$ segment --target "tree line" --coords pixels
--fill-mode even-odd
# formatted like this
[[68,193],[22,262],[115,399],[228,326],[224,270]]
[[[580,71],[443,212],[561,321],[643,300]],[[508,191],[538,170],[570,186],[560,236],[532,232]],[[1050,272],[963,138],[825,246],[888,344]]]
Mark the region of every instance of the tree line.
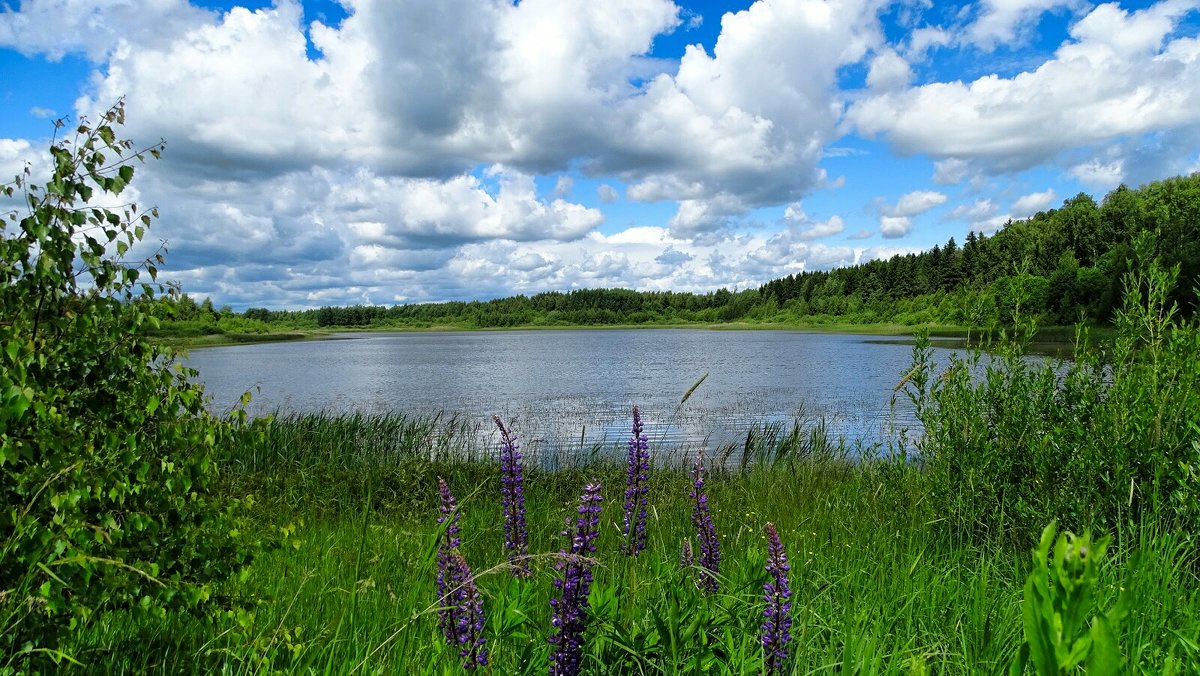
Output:
[[952,324],[963,326],[986,326],[1010,324],[1017,313],[1038,317],[1041,324],[1108,323],[1121,300],[1121,277],[1129,269],[1134,238],[1146,231],[1154,234],[1161,263],[1180,267],[1179,283],[1170,300],[1177,303],[1185,315],[1195,314],[1197,299],[1193,291],[1200,283],[1200,173],[1154,182],[1137,189],[1121,185],[1098,202],[1083,192],[1064,201],[1061,207],[1009,222],[991,236],[969,232],[961,244],[954,238],[921,253],[906,254],[826,271],[806,271],[773,280],[757,288],[700,293],[665,291],[642,292],[617,288],[556,291],[479,301],[283,310],[253,307],[236,317],[228,308],[214,309],[210,299],[198,304],[184,294],[168,317],[215,324],[232,319],[297,328],[376,327],[417,328],[439,326],[473,328],[573,325],[583,326],[736,322]]

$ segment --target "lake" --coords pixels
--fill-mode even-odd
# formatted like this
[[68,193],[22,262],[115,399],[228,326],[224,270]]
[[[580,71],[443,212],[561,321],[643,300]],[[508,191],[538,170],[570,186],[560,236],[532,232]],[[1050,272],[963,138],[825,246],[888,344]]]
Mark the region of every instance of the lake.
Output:
[[[622,444],[629,436],[631,405],[639,405],[652,443],[664,447],[705,445],[711,448],[745,439],[748,429],[799,419],[810,424],[821,418],[831,434],[866,446],[884,444],[894,428],[918,428],[909,400],[901,394],[892,406],[894,388],[910,367],[911,341],[905,338],[784,331],[654,329],[650,330],[563,330],[338,334],[327,340],[243,345],[193,350],[185,362],[199,371],[214,410],[230,409],[245,390],[254,391],[251,413],[304,412],[394,411],[412,415],[466,416],[485,430],[493,414],[512,422],[525,448]],[[709,375],[681,407],[682,396],[705,374]],[[948,350],[935,347],[935,359],[944,365]]]

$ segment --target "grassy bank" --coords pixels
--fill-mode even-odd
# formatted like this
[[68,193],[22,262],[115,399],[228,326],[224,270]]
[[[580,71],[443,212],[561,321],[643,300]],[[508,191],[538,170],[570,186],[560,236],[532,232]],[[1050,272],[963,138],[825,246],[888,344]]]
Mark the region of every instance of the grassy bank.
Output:
[[[437,477],[443,477],[458,497],[463,554],[475,572],[484,603],[492,673],[546,673],[553,585],[564,520],[574,516],[583,483],[598,480],[604,497],[584,661],[585,673],[674,673],[694,663],[713,673],[755,673],[760,669],[765,547],[764,524],[774,521],[792,565],[794,673],[841,671],[865,673],[995,673],[1006,669],[1022,642],[1022,589],[1031,564],[1028,550],[961,539],[930,508],[923,475],[912,466],[885,460],[850,462],[834,447],[762,445],[709,470],[707,491],[722,549],[719,594],[705,595],[695,585],[694,570],[680,567],[680,542],[696,532],[690,519],[692,478],[685,468],[656,467],[649,475],[648,548],[636,559],[620,553],[625,467],[615,464],[589,465],[548,473],[527,469],[525,489],[533,577],[514,579],[504,556],[496,441],[454,421],[417,420],[394,416],[302,417],[275,420],[222,459],[227,492],[255,496],[252,528],[265,540],[278,544],[222,591],[247,605],[207,621],[116,615],[90,628],[75,654],[90,672],[269,671],[347,673],[456,673],[460,661],[439,632],[434,552],[439,535]],[[1103,566],[1093,606],[1106,609],[1125,591],[1128,615],[1118,631],[1129,672],[1160,673],[1166,664],[1200,665],[1200,592],[1194,551],[1183,536],[1131,523],[1118,536],[1119,545]]]
[[[790,331],[888,336],[910,336],[922,333],[945,338],[974,338],[991,334],[990,330],[947,324],[908,325],[891,323],[857,323],[840,321],[782,322],[760,322],[740,321],[719,323],[703,322],[667,322],[603,325],[538,324],[485,328],[463,325],[445,324],[422,326],[384,324],[368,327],[335,327],[319,330],[268,326],[258,333],[218,332],[217,324],[208,328],[215,332],[207,333],[192,326],[183,326],[167,321],[151,336],[154,341],[166,345],[185,348],[219,346],[252,343],[320,339],[332,333],[404,333],[557,330],[563,331],[653,329],[748,330]],[[1035,342],[1056,348],[1069,346],[1074,339],[1075,326],[1048,326],[1038,328]],[[1093,327],[1093,335],[1101,338],[1112,334],[1112,329],[1105,327]]]
[[325,332],[302,331],[285,331],[258,333],[220,333],[192,334],[184,332],[174,333],[169,330],[154,333],[151,339],[156,343],[169,347],[185,349],[276,342],[284,342],[321,339],[327,336]]

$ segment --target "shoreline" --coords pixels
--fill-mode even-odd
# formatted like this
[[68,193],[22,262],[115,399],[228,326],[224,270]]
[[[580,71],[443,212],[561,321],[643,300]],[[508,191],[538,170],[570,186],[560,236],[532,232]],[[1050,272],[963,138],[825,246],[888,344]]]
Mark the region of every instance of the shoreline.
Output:
[[[540,331],[585,331],[677,329],[719,331],[782,331],[804,333],[828,333],[891,337],[912,336],[925,329],[931,338],[971,340],[990,331],[982,328],[940,324],[907,325],[887,323],[854,324],[848,323],[819,323],[805,324],[730,322],[720,323],[578,325],[529,325],[506,327],[466,327],[454,325],[437,325],[425,327],[400,326],[352,327],[330,327],[317,330],[296,329],[258,334],[252,333],[215,333],[198,336],[172,335],[168,332],[149,337],[153,342],[186,350],[190,349],[252,344],[334,339],[334,334],[434,333]],[[1072,326],[1047,326],[1038,328],[1032,343],[1054,346],[1065,346],[1073,344],[1076,328]],[[1102,326],[1090,326],[1086,328],[1093,337],[1103,338],[1113,329]]]

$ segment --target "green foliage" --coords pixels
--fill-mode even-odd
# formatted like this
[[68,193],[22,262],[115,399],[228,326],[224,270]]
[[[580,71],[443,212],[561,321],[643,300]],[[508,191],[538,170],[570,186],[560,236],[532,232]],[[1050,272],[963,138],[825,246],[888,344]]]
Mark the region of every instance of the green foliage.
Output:
[[917,446],[928,473],[934,510],[954,528],[975,538],[1002,535],[1023,544],[1032,541],[1047,518],[1056,518],[1072,529],[1100,528],[1114,532],[1123,521],[1143,515],[1188,529],[1197,527],[1195,504],[1199,498],[1193,469],[1200,426],[1200,328],[1195,319],[1183,321],[1169,300],[1179,268],[1165,269],[1155,256],[1153,239],[1144,235],[1134,245],[1134,268],[1126,275],[1124,303],[1116,318],[1117,337],[1110,348],[1101,351],[1089,345],[1085,332],[1080,333],[1071,363],[1036,362],[1024,354],[1033,326],[1022,321],[1015,336],[1001,341],[994,357],[977,350],[965,358],[953,357],[945,371],[936,374],[927,341],[919,341],[914,350],[914,370],[922,377],[910,381],[929,384],[926,390],[908,387],[925,430]]
[[32,184],[29,170],[2,189],[9,196],[21,196],[27,214],[7,213],[0,230],[0,498],[0,669],[37,669],[46,660],[70,659],[71,637],[115,612],[131,611],[159,619],[175,609],[201,611],[214,605],[221,584],[244,564],[253,551],[240,536],[239,504],[213,492],[215,447],[232,442],[237,429],[205,412],[202,389],[186,380],[191,372],[140,336],[156,324],[144,301],[175,291],[157,280],[162,251],[135,265],[123,260],[143,236],[157,210],[141,211],[133,204],[112,206],[135,175],[133,161],[161,155],[162,143],[140,151],[113,130],[125,120],[120,102],[94,126],[83,120],[71,135],[52,144],[53,172],[43,185]]
[[170,303],[161,336],[248,333],[233,322],[244,321],[267,330],[358,328],[482,328],[708,324],[739,322],[812,326],[878,324],[980,328],[1011,327],[1016,316],[1033,317],[1042,325],[1110,324],[1121,304],[1121,280],[1134,256],[1133,245],[1139,234],[1156,233],[1159,243],[1155,251],[1166,268],[1179,267],[1179,282],[1166,298],[1187,318],[1198,309],[1190,290],[1200,282],[1200,174],[1154,182],[1134,191],[1122,185],[1099,204],[1083,192],[1063,202],[1062,206],[1007,225],[989,237],[970,232],[961,246],[952,238],[930,250],[829,270],[805,271],[740,291],[721,289],[705,294],[682,292],[640,292],[627,289],[582,289],[494,299],[386,306],[325,307],[298,311],[249,308],[239,316],[207,299],[199,304],[186,295]]
[[[1100,578],[1100,567],[1108,545],[1107,538],[1094,543],[1088,534],[1077,536],[1069,532],[1061,534],[1055,539],[1056,526],[1052,523],[1043,530],[1038,546],[1033,549],[1033,568],[1027,578],[1024,591],[1023,620],[1025,642],[1010,671],[1014,674],[1021,673],[1027,663],[1038,676],[1057,676],[1076,672],[1079,666],[1086,665],[1088,673],[1095,676],[1120,673],[1122,660],[1117,638],[1120,624],[1126,612],[1122,598],[1105,613],[1091,617]],[[1053,543],[1053,555],[1050,559],[1050,548]]]

